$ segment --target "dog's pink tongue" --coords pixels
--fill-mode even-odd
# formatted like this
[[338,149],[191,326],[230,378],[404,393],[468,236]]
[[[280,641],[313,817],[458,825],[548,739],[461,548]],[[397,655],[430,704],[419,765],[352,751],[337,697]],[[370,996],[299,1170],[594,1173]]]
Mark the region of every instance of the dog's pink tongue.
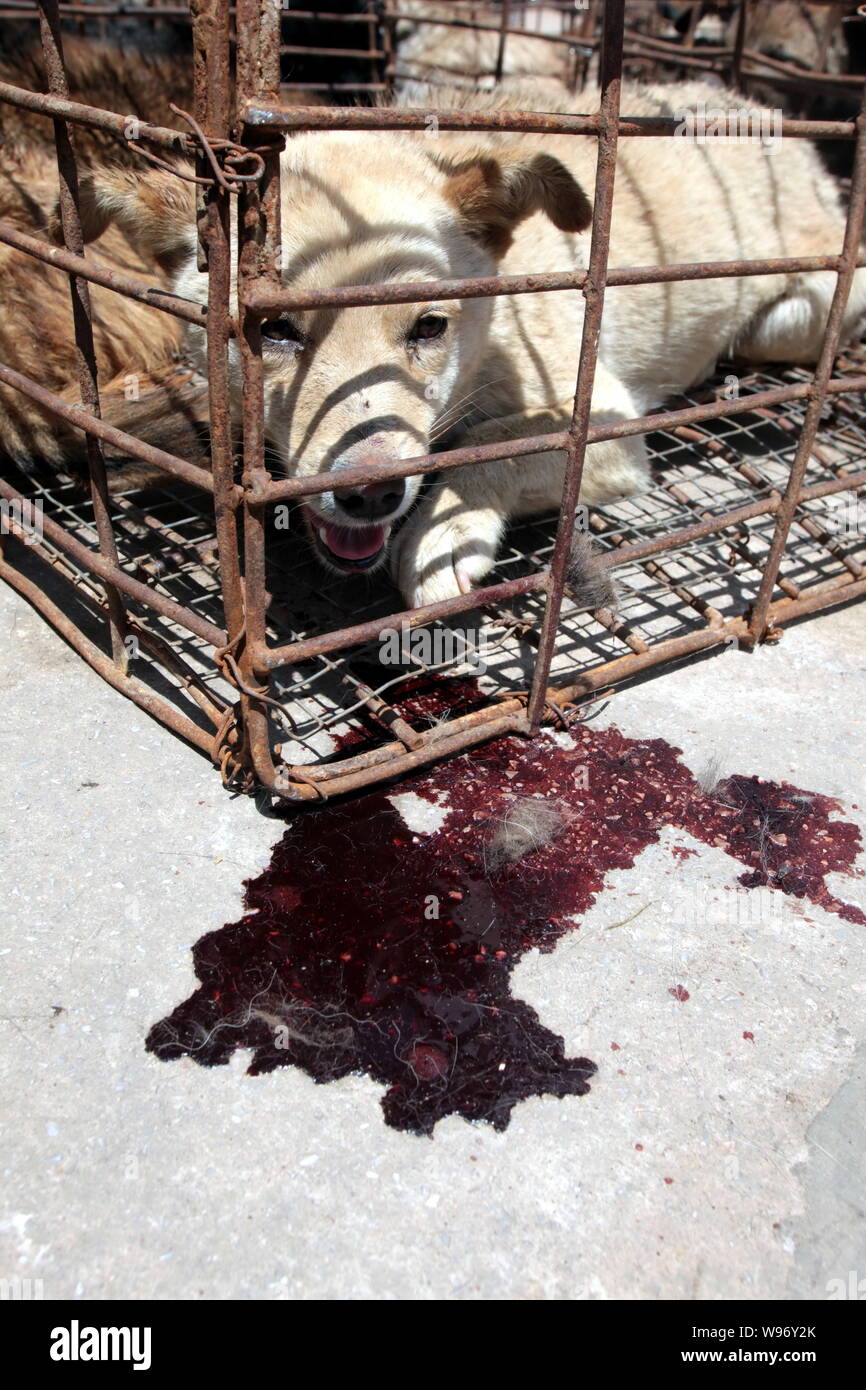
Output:
[[320,534],[326,545],[337,557],[348,560],[360,560],[365,559],[376,553],[384,545],[387,533],[385,526],[379,526],[359,528],[340,526],[328,523],[321,529]]

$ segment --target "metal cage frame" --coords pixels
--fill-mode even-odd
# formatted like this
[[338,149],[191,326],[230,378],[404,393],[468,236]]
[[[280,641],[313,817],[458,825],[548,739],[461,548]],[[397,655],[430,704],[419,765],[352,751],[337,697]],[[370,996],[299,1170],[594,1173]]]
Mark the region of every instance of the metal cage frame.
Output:
[[[122,134],[124,117],[70,100],[63,61],[60,17],[78,8],[39,0],[38,11],[49,93],[38,94],[0,82],[0,100],[54,117],[64,248],[0,224],[0,240],[69,272],[82,408],[72,407],[34,381],[0,364],[0,379],[85,432],[98,549],[87,547],[56,521],[45,518],[45,542],[102,582],[110,655],[7,558],[0,559],[0,576],[25,595],[108,682],[216,761],[228,783],[248,791],[258,787],[284,800],[306,802],[357,790],[503,734],[535,734],[542,723],[588,695],[664,662],[724,644],[752,645],[773,637],[780,623],[866,593],[866,568],[852,561],[833,579],[801,590],[780,584],[779,569],[798,508],[811,499],[866,488],[866,467],[807,488],[803,481],[828,400],[866,389],[866,374],[833,374],[846,301],[856,266],[866,264],[860,249],[866,194],[866,93],[855,121],[783,120],[782,138],[838,138],[856,141],[842,251],[817,257],[607,269],[617,141],[674,134],[675,120],[620,116],[623,57],[631,51],[656,59],[661,40],[624,41],[624,0],[605,3],[599,57],[601,104],[598,116],[438,111],[439,128],[568,133],[597,137],[597,161],[588,269],[581,271],[340,288],[302,295],[280,284],[279,156],[285,140],[298,130],[424,129],[426,109],[291,106],[280,103],[281,6],[272,0],[191,0],[196,123],[191,135],[142,122],[136,139],[153,152],[194,155],[199,183],[199,238],[210,284],[207,310],[84,258],[72,127],[78,123]],[[457,598],[289,643],[269,645],[266,633],[266,507],[328,490],[331,475],[274,479],[265,467],[264,384],[260,326],[267,315],[288,309],[533,293],[580,289],[586,306],[572,419],[565,431],[434,454],[389,465],[354,467],[341,475],[345,484],[364,484],[558,450],[567,458],[562,501],[550,565]],[[804,401],[802,428],[785,489],[655,538],[620,546],[601,557],[607,567],[647,560],[701,538],[721,535],[756,515],[775,518],[772,539],[751,609],[729,619],[711,610],[700,629],[653,645],[630,642],[621,656],[559,685],[550,680],[586,447],[593,442],[665,429],[684,432],[716,419]],[[809,380],[608,425],[590,425],[591,395],[606,291],[624,285],[819,269],[835,271],[836,284],[819,359]],[[411,628],[528,594],[540,595],[545,605],[529,688],[420,730],[370,690],[366,707],[390,739],[372,749],[315,765],[287,765],[273,754],[270,675],[277,669],[368,642],[387,629]],[[88,289],[92,281],[207,329],[211,472],[115,429],[101,421]],[[212,495],[225,623],[217,625],[124,570],[119,562],[101,446],[105,440]],[[237,694],[234,702],[219,699],[127,606],[130,601],[196,635]],[[204,729],[129,671],[129,634],[197,701],[212,729]],[[243,369],[243,476],[235,482],[229,401],[228,346],[237,337]],[[372,0],[369,8],[370,60],[392,73],[395,5]],[[708,55],[734,77],[756,71],[756,58],[744,48],[746,3],[742,7],[736,47]],[[598,48],[590,30],[599,8],[593,2],[567,40],[582,60]],[[230,304],[231,242],[230,203],[237,198],[238,305]],[[499,74],[509,33],[529,32],[509,24],[509,4],[501,4]],[[229,104],[232,18],[236,36],[236,110]],[[27,500],[11,483],[0,480],[0,497],[13,506]],[[689,65],[690,57],[679,48],[670,60]]]

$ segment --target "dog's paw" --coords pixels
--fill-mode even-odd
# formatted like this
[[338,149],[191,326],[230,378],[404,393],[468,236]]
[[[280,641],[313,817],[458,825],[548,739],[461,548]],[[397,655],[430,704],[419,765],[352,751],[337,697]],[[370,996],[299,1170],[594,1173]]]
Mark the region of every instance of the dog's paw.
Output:
[[[581,487],[580,502],[590,505],[602,505],[645,492],[651,486],[652,480],[644,438],[640,436],[618,440],[611,440],[592,445],[587,449]],[[593,423],[607,423],[594,418]]]
[[469,592],[481,582],[493,566],[506,518],[493,508],[471,508],[449,489],[444,489],[428,498],[397,534],[392,555],[392,575],[409,607],[419,607],[449,599]]

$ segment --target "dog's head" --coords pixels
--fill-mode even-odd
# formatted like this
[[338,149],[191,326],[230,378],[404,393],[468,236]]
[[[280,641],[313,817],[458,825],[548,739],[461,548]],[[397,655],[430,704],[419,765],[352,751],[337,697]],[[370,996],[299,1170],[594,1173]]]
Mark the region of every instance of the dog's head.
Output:
[[[428,454],[436,440],[459,423],[484,354],[493,300],[436,298],[424,303],[288,311],[266,319],[261,326],[265,382],[265,427],[271,463],[288,476],[333,473],[333,489],[310,497],[303,509],[308,532],[322,561],[341,572],[374,568],[383,561],[392,525],[412,506],[421,478],[388,478],[368,486],[340,486],[340,473],[363,464],[383,465]],[[385,282],[410,282],[492,274],[510,244],[516,224],[535,213],[544,213],[563,231],[583,231],[592,216],[586,196],[557,158],[516,141],[496,147],[459,140],[449,148],[445,138],[365,133],[307,133],[291,139],[281,165],[282,226],[281,279],[298,293]],[[113,220],[168,270],[178,293],[205,303],[207,278],[197,270],[193,189],[168,172],[97,171],[82,183],[82,208],[86,234],[92,238]],[[231,344],[231,376],[235,409],[239,406],[241,374],[238,346]],[[193,327],[189,351],[204,365],[204,335]]]

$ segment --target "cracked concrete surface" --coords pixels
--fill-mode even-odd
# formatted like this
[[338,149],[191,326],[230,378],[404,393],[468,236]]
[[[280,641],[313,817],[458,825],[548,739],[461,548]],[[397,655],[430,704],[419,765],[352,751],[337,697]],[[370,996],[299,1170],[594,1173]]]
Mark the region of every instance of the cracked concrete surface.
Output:
[[[0,1218],[0,1277],[41,1279],[45,1298],[335,1299],[813,1298],[866,1295],[865,1143],[866,930],[767,890],[729,891],[741,864],[670,829],[627,870],[611,874],[597,904],[551,955],[529,954],[514,971],[513,992],[528,1000],[573,1053],[591,1055],[600,1065],[589,1096],[524,1102],[503,1134],[449,1117],[428,1141],[384,1126],[378,1086],[365,1077],[321,1087],[290,1067],[251,1079],[237,1054],[229,1067],[206,1070],[186,1059],[165,1066],[143,1050],[146,1030],[195,987],[189,948],[205,932],[239,916],[243,879],[266,863],[282,828],[245,800],[231,800],[208,765],[102,683],[15,594],[1,593],[4,799],[3,820],[3,1206]],[[602,718],[634,737],[665,737],[696,772],[717,757],[723,772],[756,773],[840,798],[846,817],[865,825],[863,609],[854,605],[788,631],[780,644],[751,655],[734,651],[665,673],[615,697]],[[835,877],[830,886],[844,900],[866,905],[866,880]],[[409,797],[400,808],[419,832],[418,804]],[[674,843],[697,851],[683,860],[670,854]],[[669,992],[679,983],[690,992],[684,1003]],[[700,900],[700,918],[682,904]]]

